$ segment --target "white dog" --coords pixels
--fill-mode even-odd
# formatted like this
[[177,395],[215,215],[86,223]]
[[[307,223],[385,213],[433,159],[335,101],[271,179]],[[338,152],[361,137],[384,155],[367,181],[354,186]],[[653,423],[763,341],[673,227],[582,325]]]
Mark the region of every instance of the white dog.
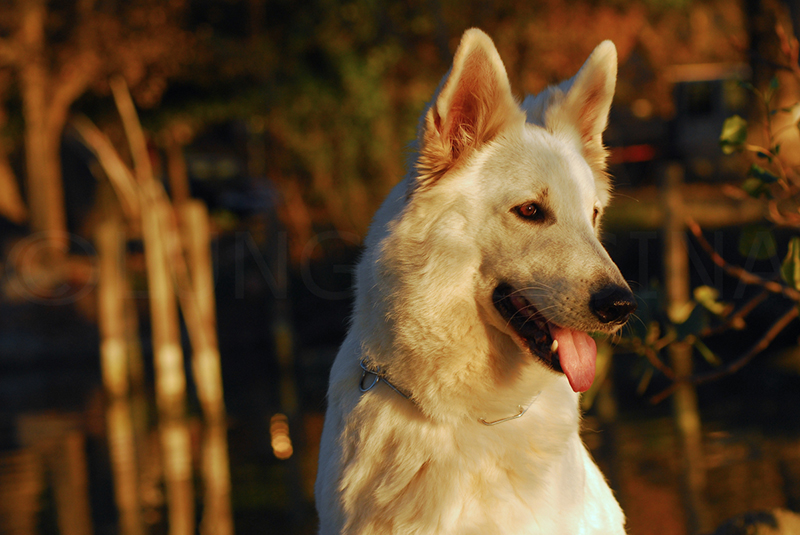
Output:
[[636,307],[630,289],[598,240],[599,218],[610,197],[602,139],[616,82],[616,51],[612,42],[601,42],[575,77],[519,104],[513,98],[503,63],[490,38],[478,29],[465,32],[451,67],[422,122],[415,166],[378,210],[357,269],[356,300],[352,326],[332,368],[316,489],[321,534],[570,534],[623,534],[625,517],[579,436],[579,392],[587,390],[594,379],[596,345],[587,332],[614,332]]

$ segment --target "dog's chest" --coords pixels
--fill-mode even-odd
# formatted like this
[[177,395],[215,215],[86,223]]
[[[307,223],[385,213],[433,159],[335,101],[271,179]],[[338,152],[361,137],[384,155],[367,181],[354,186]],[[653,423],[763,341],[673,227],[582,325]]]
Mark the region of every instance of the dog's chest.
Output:
[[[581,494],[582,488],[572,488],[572,492],[564,492],[558,488],[567,480],[556,481],[553,476],[563,471],[563,466],[546,466],[534,459],[518,454],[499,459],[493,458],[475,458],[469,470],[464,466],[459,470],[445,469],[439,477],[433,476],[433,480],[440,480],[448,476],[455,483],[450,490],[449,500],[443,500],[439,526],[429,526],[432,532],[442,528],[448,533],[487,533],[519,534],[560,533],[562,529],[572,525],[578,514],[578,501],[574,499]],[[572,526],[563,533],[576,533]],[[569,477],[573,483],[578,483],[578,478],[574,476]]]
[[[531,440],[478,427],[476,435],[454,438],[452,433],[433,430],[412,435],[390,432],[385,440],[372,436],[373,444],[361,443],[366,447],[346,469],[347,501],[376,514],[371,520],[361,517],[364,522],[375,522],[377,518],[393,518],[390,533],[487,534],[530,534],[587,533],[583,528],[583,503],[585,480],[580,441],[569,441],[557,455],[536,449]],[[351,525],[352,532],[360,532],[364,526]],[[376,453],[375,457],[364,455],[367,451]],[[357,474],[365,478],[358,482]]]

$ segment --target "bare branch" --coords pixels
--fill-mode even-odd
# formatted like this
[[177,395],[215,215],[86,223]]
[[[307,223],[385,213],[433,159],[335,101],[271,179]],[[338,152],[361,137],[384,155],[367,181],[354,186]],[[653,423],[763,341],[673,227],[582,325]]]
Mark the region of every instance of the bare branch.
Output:
[[792,308],[779,318],[753,347],[740,357],[719,368],[707,373],[681,378],[677,378],[672,385],[650,399],[651,404],[656,404],[662,401],[674,393],[680,384],[687,382],[696,385],[702,384],[734,373],[743,367],[757,355],[767,348],[777,335],[785,329],[800,313],[798,306],[792,306]]
[[702,338],[721,333],[732,327],[736,329],[736,324],[741,324],[746,316],[751,312],[769,296],[770,292],[765,289],[732,314],[720,325],[713,328],[707,328],[698,334]]
[[675,381],[676,377],[672,368],[668,366],[661,361],[656,353],[652,348],[646,346],[642,349],[644,349],[644,353],[649,362],[657,369],[668,378]]
[[86,117],[77,117],[72,120],[72,125],[83,139],[86,146],[92,150],[103,168],[116,193],[126,217],[129,221],[137,221],[140,215],[139,196],[136,181],[132,172],[119,156],[111,141]]
[[723,269],[730,275],[748,284],[760,286],[765,289],[773,293],[782,295],[796,302],[800,302],[800,292],[776,281],[768,280],[749,272],[738,266],[731,265],[719,255],[702,235],[702,231],[698,224],[691,218],[687,217],[686,222],[687,226],[703,249],[708,253],[714,263]]
[[[120,76],[115,76],[109,82],[118,112],[122,120],[124,129],[129,143],[137,178],[142,186],[148,182],[155,181],[145,136],[127,84],[124,78]],[[153,192],[152,188],[148,192]]]
[[87,50],[78,54],[62,67],[51,83],[52,98],[48,105],[48,122],[53,128],[61,129],[67,120],[69,109],[73,102],[81,96],[96,77],[100,71],[101,61],[95,52]]

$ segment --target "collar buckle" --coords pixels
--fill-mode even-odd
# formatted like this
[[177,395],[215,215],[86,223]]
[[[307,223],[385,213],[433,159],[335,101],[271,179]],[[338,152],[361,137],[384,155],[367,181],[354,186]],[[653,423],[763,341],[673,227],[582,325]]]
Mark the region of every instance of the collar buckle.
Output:
[[[383,382],[398,394],[404,398],[412,401],[410,395],[404,392],[390,382],[386,377],[385,373],[377,365],[374,369],[370,369],[365,358],[359,362],[362,370],[362,375],[359,384],[359,390],[363,393],[367,392],[374,388],[378,382]],[[372,375],[373,377],[371,382],[368,386],[364,386],[367,375]]]

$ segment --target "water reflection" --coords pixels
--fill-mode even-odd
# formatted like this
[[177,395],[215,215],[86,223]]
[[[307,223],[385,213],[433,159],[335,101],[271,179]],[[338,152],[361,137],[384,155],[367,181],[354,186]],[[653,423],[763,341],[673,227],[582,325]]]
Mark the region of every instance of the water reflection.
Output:
[[217,422],[216,424],[208,425],[204,431],[203,442],[203,473],[205,490],[204,495],[204,512],[200,527],[201,535],[233,535],[233,524],[230,497],[231,493],[230,482],[230,475],[227,437],[225,423]]
[[[166,533],[176,515],[166,509],[163,481],[164,461],[159,452],[160,435],[173,437],[177,450],[191,452],[188,462],[176,467],[181,478],[216,471],[229,472],[222,455],[213,454],[225,446],[226,428],[202,425],[198,418],[189,418],[184,427],[163,432],[152,427],[142,438],[136,435],[132,404],[111,400],[99,408],[91,403],[81,412],[63,410],[22,413],[14,421],[14,439],[18,447],[0,453],[0,535],[79,535],[95,533]],[[199,533],[222,534],[234,524],[225,520],[235,515],[236,534],[313,533],[315,519],[307,510],[315,468],[315,446],[320,432],[321,414],[307,412],[301,419],[307,440],[294,454],[299,472],[273,457],[268,439],[271,417],[259,425],[256,417],[237,423],[231,433],[233,483],[214,489],[203,485],[203,494],[191,494],[186,487],[179,488],[183,516],[197,506]],[[585,439],[611,479],[619,482],[616,491],[628,515],[628,532],[634,535],[682,535],[684,529],[673,424],[669,418],[619,421],[612,432],[590,414],[585,423]],[[796,437],[767,435],[754,429],[727,431],[712,422],[704,438],[709,481],[707,495],[716,524],[743,511],[781,507],[796,508],[800,502],[800,440]],[[610,439],[618,446],[610,459],[604,445]],[[301,504],[294,503],[297,484],[302,485]],[[106,428],[91,422],[104,413]],[[235,497],[233,511],[227,499],[232,489]],[[264,454],[259,443],[267,447],[271,462]],[[221,483],[226,477],[210,478]]]
[[43,486],[43,464],[31,448],[25,448],[0,454],[0,532],[17,535],[32,535],[36,533],[37,517],[39,510],[39,501]]
[[0,518],[8,523],[7,533],[37,534],[38,512],[42,492],[48,485],[52,491],[56,520],[59,533],[66,535],[88,535],[93,533],[90,505],[85,435],[79,415],[46,412],[21,415],[16,422],[16,434],[20,449],[3,455],[0,465],[0,495],[2,499]]
[[117,507],[120,517],[120,535],[144,535],[138,488],[139,488],[137,464],[132,413],[130,405],[123,400],[118,399],[109,402],[106,412],[108,443],[111,466],[113,471],[114,491]]

